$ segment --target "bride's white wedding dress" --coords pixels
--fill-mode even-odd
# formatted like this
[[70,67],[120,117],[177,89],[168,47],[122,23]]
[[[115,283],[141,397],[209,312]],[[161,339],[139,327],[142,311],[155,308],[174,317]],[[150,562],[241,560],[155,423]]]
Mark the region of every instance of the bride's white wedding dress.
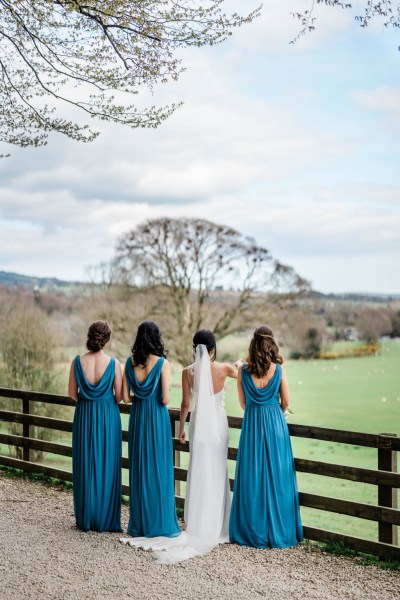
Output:
[[229,541],[228,530],[231,500],[227,468],[227,454],[229,439],[229,430],[224,405],[224,389],[214,395],[209,356],[206,346],[198,345],[196,349],[196,361],[189,368],[193,385],[191,392],[191,414],[189,430],[190,461],[189,463],[184,515],[187,529],[175,538],[160,537],[150,538],[141,537],[135,538],[121,538],[121,542],[152,551],[158,563],[174,563],[208,553],[215,545]]

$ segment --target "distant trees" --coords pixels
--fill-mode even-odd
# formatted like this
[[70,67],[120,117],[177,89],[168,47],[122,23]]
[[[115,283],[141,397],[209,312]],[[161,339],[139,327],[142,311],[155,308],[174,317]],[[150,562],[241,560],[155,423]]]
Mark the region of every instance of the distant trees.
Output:
[[395,304],[388,306],[386,312],[391,322],[391,326],[392,328],[391,333],[391,337],[400,337],[400,306]]
[[51,322],[38,308],[18,302],[7,310],[7,318],[3,320],[0,346],[3,364],[2,383],[13,387],[43,391],[49,391],[53,388],[54,380],[54,374],[55,352],[56,342]]
[[333,340],[344,340],[348,339],[349,330],[354,330],[357,317],[358,307],[355,303],[347,302],[333,302],[330,306],[326,308],[324,316],[326,320],[327,325],[332,333]]
[[382,335],[391,335],[393,329],[391,320],[385,308],[379,308],[365,307],[361,309],[356,321],[356,329],[358,330],[360,337],[369,343],[376,343]]
[[308,309],[303,307],[298,307],[289,312],[281,328],[281,332],[282,338],[285,344],[289,349],[291,358],[310,358],[317,357],[322,349],[323,345],[327,343],[329,337],[324,319]]
[[146,312],[160,322],[179,360],[186,362],[191,356],[191,337],[196,330],[203,327],[211,328],[219,338],[266,320],[307,288],[307,283],[291,268],[274,259],[268,250],[232,228],[202,219],[190,218],[177,219],[163,218],[150,220],[138,226],[120,239],[115,261],[118,284],[128,286],[133,295],[137,291],[143,302],[143,292],[146,291]]
[[[55,366],[57,342],[52,323],[45,313],[35,306],[28,302],[18,301],[7,307],[5,313],[2,313],[1,326],[2,332],[0,346],[2,361],[0,367],[0,386],[47,392],[57,391]],[[35,403],[35,408],[41,414],[52,416],[59,413],[60,408],[49,404]],[[21,425],[9,422],[8,426],[11,432],[17,433]],[[35,436],[41,439],[46,431],[36,427]],[[0,406],[7,408],[10,401],[6,399],[0,399]],[[21,449],[13,448],[17,455]]]

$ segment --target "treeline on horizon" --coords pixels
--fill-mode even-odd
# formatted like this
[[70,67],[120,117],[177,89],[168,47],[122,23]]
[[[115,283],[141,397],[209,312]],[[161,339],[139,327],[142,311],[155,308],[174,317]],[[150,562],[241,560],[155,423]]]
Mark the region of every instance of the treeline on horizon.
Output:
[[[286,358],[317,358],[330,351],[333,343],[339,340],[361,341],[374,345],[382,335],[400,336],[400,299],[374,304],[369,296],[359,301],[323,296],[312,290],[310,284],[289,265],[283,264],[254,240],[227,226],[196,218],[158,218],[141,223],[118,239],[113,260],[98,265],[89,272],[93,283],[52,289],[57,279],[47,279],[47,287],[28,286],[29,277],[16,276],[22,285],[10,285],[13,277],[8,277],[7,284],[0,285],[0,378],[2,386],[51,391],[59,391],[55,369],[57,364],[69,362],[72,352],[83,350],[88,326],[94,319],[108,320],[113,332],[109,350],[121,360],[128,355],[139,323],[146,319],[155,320],[161,328],[172,359],[177,364],[189,364],[192,359],[192,336],[200,327],[213,330],[218,340],[231,336],[247,334],[258,325],[267,324],[273,329]],[[226,343],[222,359],[234,361],[238,358]]]

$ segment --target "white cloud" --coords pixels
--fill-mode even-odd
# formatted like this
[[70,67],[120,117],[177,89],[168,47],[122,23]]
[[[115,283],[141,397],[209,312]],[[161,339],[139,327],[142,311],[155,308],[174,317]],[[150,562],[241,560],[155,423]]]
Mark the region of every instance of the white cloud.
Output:
[[381,86],[367,90],[354,90],[349,94],[354,103],[374,115],[378,125],[383,127],[387,132],[392,133],[395,129],[397,133],[400,128],[400,87]]
[[352,92],[353,99],[361,106],[370,110],[382,112],[389,112],[400,113],[400,88],[395,88],[387,86],[383,86],[372,90],[357,90]]
[[[296,266],[303,276],[311,278],[318,289],[346,288],[385,291],[383,273],[390,273],[390,285],[400,289],[400,279],[394,276],[395,253],[399,250],[400,215],[397,209],[400,190],[400,181],[386,181],[386,176],[377,174],[371,184],[371,163],[362,157],[364,148],[372,139],[360,115],[360,129],[348,131],[346,124],[350,119],[339,95],[337,121],[341,126],[321,129],[314,114],[327,81],[326,55],[335,60],[335,49],[348,40],[352,15],[346,11],[320,10],[317,31],[301,39],[294,47],[288,43],[299,27],[289,14],[299,2],[274,0],[266,5],[262,18],[238,32],[225,46],[185,53],[187,70],[177,84],[157,89],[154,98],[144,94],[143,99],[159,105],[183,99],[186,104],[157,130],[132,130],[101,124],[102,135],[92,145],[80,145],[53,135],[48,147],[36,150],[14,150],[11,158],[0,163],[4,171],[0,181],[0,196],[2,243],[0,268],[41,275],[55,275],[72,279],[84,277],[84,267],[112,257],[116,238],[145,219],[161,216],[197,216],[231,225],[268,247],[276,257]],[[372,93],[346,89],[347,96],[368,111],[383,110],[393,117],[399,98],[397,88],[378,86]],[[301,82],[301,72],[308,72],[311,63],[316,75],[312,85]],[[360,270],[361,261],[368,261],[373,248],[375,271]],[[353,178],[351,166],[358,160],[363,166],[363,177]],[[292,61],[299,70],[299,77],[289,69]],[[347,62],[338,64],[337,70],[349,68]],[[264,64],[269,61],[275,69],[267,71]],[[344,274],[354,265],[353,277]],[[359,55],[355,54],[354,65],[358,66]],[[392,159],[384,147],[388,162]]]

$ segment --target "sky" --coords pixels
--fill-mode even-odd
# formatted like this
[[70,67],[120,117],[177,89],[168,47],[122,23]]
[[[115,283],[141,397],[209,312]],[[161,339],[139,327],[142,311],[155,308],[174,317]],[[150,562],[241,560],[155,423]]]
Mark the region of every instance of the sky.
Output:
[[[86,280],[89,266],[112,259],[117,239],[148,218],[163,217],[200,217],[231,226],[270,250],[273,256],[294,268],[320,292],[400,293],[400,57],[398,32],[385,29],[381,22],[362,30],[354,21],[354,12],[316,6],[316,31],[289,45],[300,26],[289,13],[308,4],[305,0],[273,0],[265,2],[261,17],[237,31],[224,45],[181,52],[185,71],[178,82],[158,86],[152,96],[145,93],[140,101],[161,105],[183,100],[184,105],[156,130],[135,130],[109,124],[96,124],[102,135],[90,144],[80,144],[55,133],[43,149],[23,149],[2,145],[0,152],[11,152],[10,158],[0,160],[0,270],[72,280]],[[247,0],[239,5],[250,10],[257,4]],[[228,0],[225,11],[234,3]]]

